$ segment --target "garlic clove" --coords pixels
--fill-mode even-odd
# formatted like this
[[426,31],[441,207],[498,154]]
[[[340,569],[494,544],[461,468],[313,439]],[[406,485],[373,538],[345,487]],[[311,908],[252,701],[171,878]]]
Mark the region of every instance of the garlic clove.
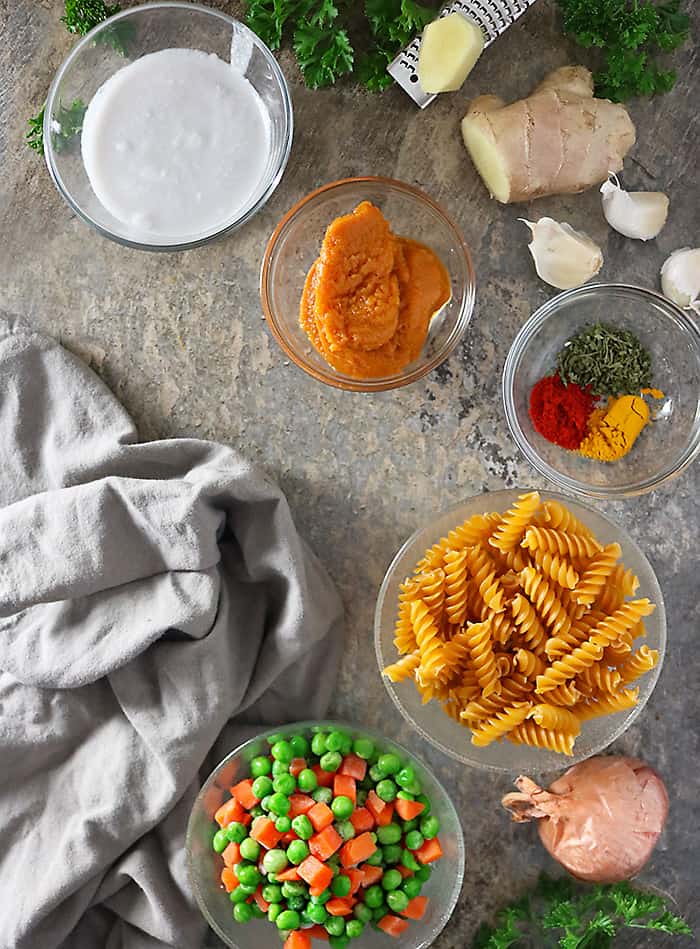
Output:
[[535,223],[520,218],[531,229],[532,239],[528,246],[534,261],[536,270],[541,279],[550,285],[563,290],[580,286],[599,272],[603,264],[602,250],[585,233],[574,230],[567,222],[560,223],[548,217],[542,217]]
[[682,307],[694,309],[700,316],[700,248],[686,248],[675,250],[665,261],[660,272],[662,291],[666,297]]
[[666,223],[669,205],[669,198],[663,192],[628,192],[621,187],[617,176],[611,173],[601,187],[603,213],[609,225],[617,231],[627,237],[646,241],[655,238]]

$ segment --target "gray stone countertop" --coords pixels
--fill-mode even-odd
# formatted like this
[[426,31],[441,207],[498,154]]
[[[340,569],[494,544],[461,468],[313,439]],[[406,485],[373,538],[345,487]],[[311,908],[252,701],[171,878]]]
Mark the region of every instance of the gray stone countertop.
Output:
[[[488,51],[461,92],[441,98],[421,113],[397,87],[375,96],[347,83],[323,92],[304,89],[289,53],[280,55],[295,107],[296,133],[291,160],[281,185],[261,213],[240,233],[200,249],[180,254],[153,255],[123,248],[97,236],[72,214],[55,191],[42,159],[24,147],[25,119],[39,108],[54,72],[74,42],[60,24],[60,0],[0,0],[0,308],[24,316],[89,361],[136,419],[144,439],[188,435],[228,442],[265,467],[285,489],[301,529],[336,581],[348,609],[345,653],[331,714],[375,727],[404,741],[428,762],[446,785],[462,816],[467,848],[465,884],[456,913],[434,945],[439,949],[467,946],[481,921],[533,883],[541,867],[552,867],[531,826],[512,826],[498,804],[511,779],[464,768],[411,734],[391,703],[377,675],[372,638],[373,607],[385,569],[403,540],[434,513],[471,494],[511,486],[544,487],[510,439],[500,400],[500,374],[512,338],[530,313],[554,293],[534,275],[519,215],[531,215],[527,206],[502,207],[489,199],[462,147],[457,126],[471,95],[494,90],[507,100],[519,99],[550,69],[577,60],[577,51],[561,36],[553,2],[541,0]],[[325,388],[288,363],[262,320],[258,291],[260,260],[267,238],[281,215],[309,190],[332,179],[367,173],[393,176],[422,187],[455,216],[473,252],[477,276],[477,304],[470,330],[451,357],[437,371],[406,389],[370,396]],[[615,746],[615,751],[642,756],[662,773],[671,795],[668,827],[641,879],[670,893],[700,933],[700,784],[697,560],[699,465],[671,484],[650,496],[600,506],[632,533],[656,569],[666,600],[670,644],[660,681],[644,713]],[[632,242],[607,229],[597,192],[540,200],[535,210],[583,228],[602,246],[606,262],[600,278],[656,287],[662,261],[678,246],[697,246],[700,116],[696,48],[690,43],[675,56],[680,80],[670,95],[631,105],[639,139],[624,169],[627,187],[667,191],[671,200],[670,221],[656,242]],[[676,941],[641,937],[634,946],[662,946]],[[215,5],[236,16],[242,4],[218,0]],[[699,5],[694,6],[695,36],[700,36]]]

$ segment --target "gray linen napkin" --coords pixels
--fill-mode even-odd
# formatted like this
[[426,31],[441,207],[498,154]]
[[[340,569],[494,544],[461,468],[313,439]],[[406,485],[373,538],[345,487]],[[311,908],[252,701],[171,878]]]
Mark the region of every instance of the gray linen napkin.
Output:
[[54,341],[13,320],[0,318],[0,931],[1,949],[198,947],[206,932],[189,892],[183,848],[186,819],[199,786],[198,773],[264,724],[324,715],[330,697],[340,652],[340,603],[326,573],[298,535],[283,494],[256,468],[223,445],[188,439],[139,444],[132,420],[95,374]]

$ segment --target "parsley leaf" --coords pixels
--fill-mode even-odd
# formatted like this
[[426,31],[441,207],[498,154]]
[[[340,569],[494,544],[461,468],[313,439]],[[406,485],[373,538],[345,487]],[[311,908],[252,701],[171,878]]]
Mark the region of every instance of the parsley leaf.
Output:
[[262,40],[270,49],[275,50],[279,49],[281,44],[285,27],[300,14],[305,4],[292,2],[288,0],[249,0],[246,16],[246,23]]
[[[82,100],[75,99],[69,107],[59,106],[54,116],[52,124],[52,143],[56,152],[66,151],[75,143],[75,137],[82,129],[86,107]],[[26,135],[27,146],[37,151],[43,151],[44,145],[43,127],[45,114],[45,105],[38,115],[28,120],[29,130]]]
[[84,35],[100,23],[120,11],[119,3],[108,4],[101,0],[65,0],[65,14],[61,19],[68,31],[75,34]]

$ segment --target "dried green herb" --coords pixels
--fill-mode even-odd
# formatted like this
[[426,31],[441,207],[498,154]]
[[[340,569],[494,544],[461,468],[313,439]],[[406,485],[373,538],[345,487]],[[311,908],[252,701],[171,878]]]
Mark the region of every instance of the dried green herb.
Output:
[[617,396],[623,394],[634,394],[651,385],[651,357],[634,334],[603,323],[597,323],[586,328],[568,341],[558,355],[557,367],[560,378],[566,384],[573,382],[582,387],[591,386],[590,391],[597,396]]

